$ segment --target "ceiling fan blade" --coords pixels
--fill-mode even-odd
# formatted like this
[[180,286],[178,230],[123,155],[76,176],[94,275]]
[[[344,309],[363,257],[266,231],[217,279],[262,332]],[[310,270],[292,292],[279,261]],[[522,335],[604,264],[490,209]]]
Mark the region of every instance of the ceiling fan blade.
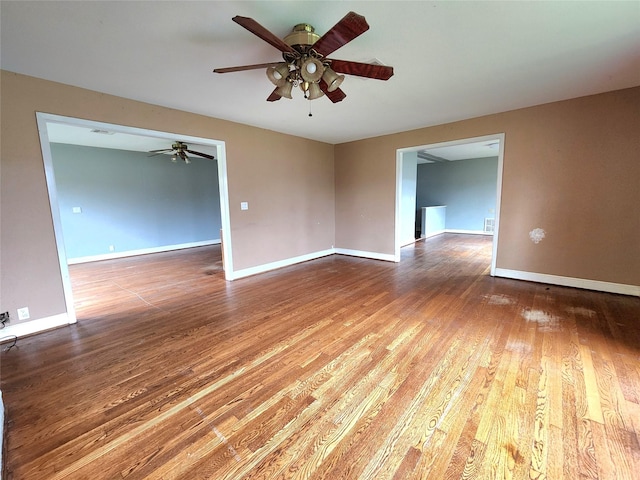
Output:
[[320,38],[313,46],[314,50],[323,56],[327,56],[336,50],[340,48],[360,35],[369,29],[369,27],[364,16],[359,15],[354,12],[350,12]]
[[232,20],[252,33],[273,46],[282,52],[295,53],[292,47],[287,44],[282,40],[250,17],[234,16]]
[[148,152],[151,153],[148,157],[151,157],[163,154],[169,154],[174,151],[171,149],[167,149],[169,150],[164,150],[156,151],[156,153]]
[[343,100],[346,96],[346,95],[342,90],[338,88],[332,92],[325,92],[325,94],[333,103],[337,103]]
[[174,149],[161,149],[157,150],[152,150],[147,153],[156,153],[169,152],[173,150]]
[[258,69],[265,68],[278,65],[278,64],[283,62],[272,62],[268,63],[239,66],[234,67],[218,68],[214,69],[213,72],[218,73],[229,73],[248,70]]
[[280,100],[282,98],[281,95],[277,93],[277,91],[279,88],[280,87],[276,87],[267,99],[267,101],[272,102]]
[[348,61],[331,59],[331,69],[338,73],[347,74],[381,80],[387,80],[394,74],[393,67],[381,65]]
[[189,149],[185,149],[185,151],[193,155],[197,155],[211,160],[215,160],[215,157],[211,155],[200,152],[194,151]]
[[319,83],[320,88],[331,101],[335,103],[342,101],[347,95],[339,88],[331,92],[328,91],[328,87],[327,83],[322,79]]

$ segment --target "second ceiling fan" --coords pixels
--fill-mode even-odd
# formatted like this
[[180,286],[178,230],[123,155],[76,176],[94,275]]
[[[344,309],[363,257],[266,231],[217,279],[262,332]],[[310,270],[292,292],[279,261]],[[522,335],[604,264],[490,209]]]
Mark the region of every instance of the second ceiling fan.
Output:
[[314,27],[308,24],[297,24],[289,35],[282,40],[250,17],[235,16],[232,20],[282,52],[284,62],[274,62],[215,69],[214,73],[226,73],[265,68],[268,78],[276,86],[266,101],[276,101],[283,97],[290,99],[293,88],[300,87],[304,93],[305,98],[312,100],[325,95],[334,103],[342,101],[347,95],[339,88],[346,74],[387,81],[393,74],[393,67],[371,63],[364,63],[328,58],[328,56],[369,29],[368,25],[364,17],[354,12],[350,12],[321,37],[315,33]]
[[162,154],[172,154],[172,162],[176,163],[178,158],[182,159],[187,164],[191,163],[189,157],[187,153],[205,158],[212,160],[215,160],[215,157],[209,154],[204,153],[196,151],[189,149],[188,145],[183,142],[179,141],[175,141],[170,148],[149,151],[150,154],[149,157]]

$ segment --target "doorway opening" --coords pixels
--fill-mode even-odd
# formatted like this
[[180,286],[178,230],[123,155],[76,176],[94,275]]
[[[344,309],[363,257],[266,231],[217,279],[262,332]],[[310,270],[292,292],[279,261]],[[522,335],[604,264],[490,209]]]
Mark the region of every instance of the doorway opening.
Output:
[[[410,242],[410,237],[421,237],[416,231],[416,226],[425,214],[421,207],[438,207],[433,212],[427,211],[427,215],[434,215],[440,223],[434,233],[468,233],[493,235],[490,274],[495,276],[497,250],[498,246],[504,145],[505,133],[490,135],[416,146],[398,149],[396,153],[396,210],[395,233],[395,261],[400,262],[400,248]],[[486,168],[494,168],[495,180],[489,187],[492,191],[488,195],[495,193],[495,205],[489,208],[485,207],[483,213],[474,212],[477,227],[467,228],[445,228],[446,208],[442,210],[443,205],[417,205],[421,198],[428,198],[417,192],[418,176],[418,164],[431,164],[443,169],[453,165],[461,167],[465,162],[455,164],[457,160],[473,162],[474,159],[491,158],[495,161],[497,156],[497,167],[489,161]],[[456,214],[459,214],[460,207],[456,204]],[[445,203],[443,202],[433,202],[423,201],[423,203]]]
[[[226,159],[225,145],[224,141],[172,133],[118,125],[37,112],[36,114],[54,229],[58,258],[62,279],[68,323],[77,323],[69,268],[69,260],[65,244],[63,225],[60,212],[60,200],[54,172],[51,132],[58,133],[66,128],[71,135],[82,135],[78,132],[90,132],[95,147],[144,152],[165,148],[176,141],[190,143],[215,157],[217,164],[217,172],[219,187],[220,222],[221,228],[220,236],[223,268],[226,280],[232,279],[233,273],[232,261]],[[82,144],[79,138],[77,141],[68,143]],[[78,206],[78,214],[82,210]]]

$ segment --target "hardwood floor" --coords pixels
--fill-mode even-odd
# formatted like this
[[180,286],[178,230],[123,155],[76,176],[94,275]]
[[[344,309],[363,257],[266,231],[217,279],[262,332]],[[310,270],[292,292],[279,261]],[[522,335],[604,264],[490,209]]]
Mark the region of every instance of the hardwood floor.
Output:
[[492,240],[481,236],[442,235],[403,249],[400,264],[340,256],[331,256],[229,283],[223,280],[218,246],[71,266],[73,287],[77,302],[78,324],[19,340],[18,347],[1,353],[1,387],[7,409],[7,479],[284,479],[288,478],[339,479],[640,479],[640,298],[488,277]]

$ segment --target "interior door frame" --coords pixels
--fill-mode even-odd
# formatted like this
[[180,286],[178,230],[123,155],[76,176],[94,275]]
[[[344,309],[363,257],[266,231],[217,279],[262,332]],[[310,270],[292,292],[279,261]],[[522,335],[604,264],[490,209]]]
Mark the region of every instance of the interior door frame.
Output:
[[396,150],[396,198],[395,221],[395,235],[394,242],[395,246],[394,261],[399,262],[400,260],[401,239],[400,220],[401,212],[402,188],[403,154],[409,152],[442,147],[447,147],[487,141],[499,141],[497,176],[496,195],[495,220],[492,247],[492,255],[490,271],[490,276],[495,276],[499,237],[499,231],[501,204],[501,195],[503,168],[504,149],[505,141],[505,133],[497,133],[483,136],[466,138],[455,140],[417,146],[402,148]]
[[230,230],[230,217],[226,157],[226,149],[224,141],[173,133],[126,126],[39,112],[35,113],[43,158],[46,181],[52,217],[57,251],[69,324],[77,322],[67,258],[64,243],[64,238],[58,201],[58,197],[47,125],[53,123],[85,128],[103,130],[119,133],[157,138],[173,141],[178,138],[182,141],[215,147],[218,172],[222,234],[223,266],[226,280],[233,279],[232,246]]

